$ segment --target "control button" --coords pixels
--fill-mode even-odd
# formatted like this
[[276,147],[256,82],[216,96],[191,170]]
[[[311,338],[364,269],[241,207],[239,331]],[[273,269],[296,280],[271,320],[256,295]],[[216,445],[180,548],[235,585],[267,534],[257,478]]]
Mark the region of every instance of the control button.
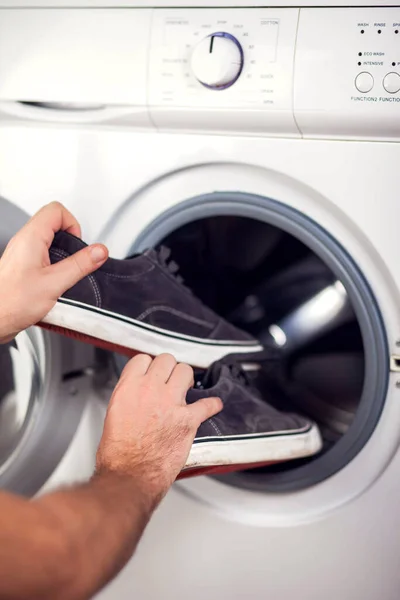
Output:
[[217,90],[224,89],[232,85],[239,78],[243,65],[243,51],[237,39],[229,33],[221,32],[216,32],[206,37],[197,44],[193,51],[191,59],[191,68],[197,80],[206,87]]
[[396,93],[400,91],[400,76],[398,73],[394,72],[390,72],[384,77],[383,82],[383,86],[385,90],[389,93]]
[[355,85],[358,91],[362,93],[366,93],[368,92],[373,88],[374,82],[373,76],[370,73],[366,72],[362,72],[357,75],[357,76],[355,80]]

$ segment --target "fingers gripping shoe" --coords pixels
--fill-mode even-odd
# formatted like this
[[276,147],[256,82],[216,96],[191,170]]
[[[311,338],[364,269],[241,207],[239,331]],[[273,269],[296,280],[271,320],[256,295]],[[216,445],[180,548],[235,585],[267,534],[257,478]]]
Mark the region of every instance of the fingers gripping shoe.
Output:
[[[173,354],[177,360],[205,368],[227,355],[234,354],[254,360],[263,348],[254,338],[226,321],[206,306],[183,284],[181,279],[176,273],[178,266],[169,259],[169,249],[163,248],[159,251],[149,250],[125,260],[108,259],[100,269],[85,278],[65,293],[42,321],[40,325],[106,348],[133,354],[137,351],[155,355],[165,352]],[[49,251],[51,263],[55,263],[73,254],[86,246],[85,242],[66,232],[57,232]]]

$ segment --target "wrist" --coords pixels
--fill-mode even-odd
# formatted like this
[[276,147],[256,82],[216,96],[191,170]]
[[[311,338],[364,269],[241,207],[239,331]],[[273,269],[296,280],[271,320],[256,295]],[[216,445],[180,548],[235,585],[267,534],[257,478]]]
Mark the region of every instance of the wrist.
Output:
[[136,509],[139,509],[143,516],[150,518],[152,512],[156,509],[164,494],[158,490],[156,486],[150,486],[141,478],[139,473],[131,472],[125,473],[102,466],[97,466],[91,481],[93,485],[108,489],[118,497],[131,500]]

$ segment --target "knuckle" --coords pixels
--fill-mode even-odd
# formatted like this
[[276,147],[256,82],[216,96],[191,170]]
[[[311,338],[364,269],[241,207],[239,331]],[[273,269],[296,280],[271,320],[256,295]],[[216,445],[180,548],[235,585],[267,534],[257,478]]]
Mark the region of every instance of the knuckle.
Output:
[[189,365],[185,363],[179,363],[178,366],[181,371],[189,376],[193,377],[194,373],[194,372],[193,368]]
[[64,208],[62,204],[58,201],[55,200],[47,204],[44,208],[44,209],[51,210],[59,210]]
[[126,366],[130,365],[134,365],[143,363],[152,362],[153,358],[149,355],[144,353],[140,353],[130,359]]
[[172,362],[175,364],[176,364],[176,360],[174,356],[172,354],[168,353],[161,353],[158,358],[163,360]]
[[188,380],[190,380],[193,385],[194,379],[194,372],[192,367],[184,363],[180,363],[175,367],[175,371],[178,376],[179,380],[180,383],[184,383],[186,385]]

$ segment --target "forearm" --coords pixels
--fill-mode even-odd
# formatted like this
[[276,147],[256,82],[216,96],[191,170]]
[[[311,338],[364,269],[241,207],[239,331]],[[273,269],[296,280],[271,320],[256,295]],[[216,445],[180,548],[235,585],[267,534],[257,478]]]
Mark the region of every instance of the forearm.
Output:
[[7,526],[0,528],[0,598],[16,600],[24,599],[78,600],[89,598],[121,569],[132,554],[149,519],[156,503],[136,490],[132,480],[109,474],[103,474],[94,477],[89,483],[68,490],[55,492],[31,502],[19,500],[18,514],[15,514],[15,498],[10,496],[14,509],[13,524],[7,532]]

